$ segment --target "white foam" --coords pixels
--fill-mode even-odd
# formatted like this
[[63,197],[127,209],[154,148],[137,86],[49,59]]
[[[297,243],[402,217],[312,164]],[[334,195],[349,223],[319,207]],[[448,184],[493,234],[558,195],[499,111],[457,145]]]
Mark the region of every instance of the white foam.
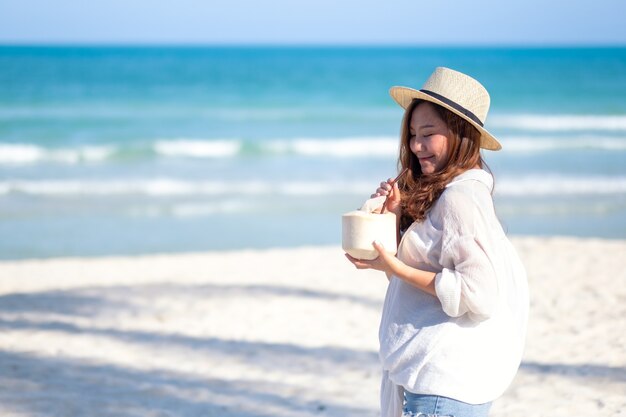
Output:
[[606,176],[602,177],[598,176],[590,177],[568,177],[553,175],[541,175],[516,178],[496,178],[496,194],[507,196],[555,196],[578,195],[605,195],[626,194],[626,177],[610,177]]
[[543,152],[553,150],[561,150],[592,149],[612,151],[621,151],[626,150],[626,137],[611,137],[591,136],[582,136],[554,137],[546,136],[507,136],[500,138],[505,152],[515,152],[532,153]]
[[489,129],[496,128],[505,128],[535,131],[626,131],[626,115],[542,115],[520,114],[518,115],[495,115],[488,119],[486,127]]
[[116,152],[116,148],[113,146],[109,146],[105,145],[103,146],[86,146],[80,149],[82,159],[89,161],[103,161],[109,158]]
[[49,162],[67,164],[75,164],[81,162],[99,162],[107,159],[115,152],[115,148],[111,146],[84,146],[74,149],[61,148],[59,149],[48,149],[31,144],[0,144],[0,164],[9,165],[15,165],[34,164],[44,162]]
[[[103,181],[81,180],[9,180],[0,182],[0,194],[19,193],[44,196],[91,196],[142,195],[155,197],[207,195],[212,196],[238,195],[243,196],[277,195],[294,196],[320,196],[346,194],[369,196],[373,190],[372,182],[310,181],[286,181],[282,182],[262,181],[189,181],[169,178],[108,180]],[[626,177],[595,176],[591,177],[569,177],[553,175],[496,178],[496,194],[507,196],[580,195],[597,195],[626,194]]]
[[166,156],[183,157],[209,158],[230,157],[237,155],[241,148],[241,142],[237,140],[224,139],[218,140],[186,139],[180,139],[178,140],[163,140],[157,141],[154,145],[154,149],[156,153]]
[[208,204],[197,203],[193,204],[178,204],[173,207],[171,211],[172,215],[179,218],[185,218],[202,217],[215,214],[226,213],[230,213],[228,214],[253,211],[253,207],[248,203],[248,204],[242,201],[225,201],[221,202]]
[[133,207],[127,211],[128,214],[135,217],[147,217],[152,218],[173,216],[179,218],[190,218],[210,216],[216,214],[227,213],[229,214],[247,212],[252,212],[259,208],[257,205],[251,205],[249,201],[241,200],[229,200],[225,201],[219,201],[208,203],[184,203],[174,204],[170,206],[161,204],[157,205],[151,205],[151,204]]
[[33,145],[23,144],[0,144],[0,163],[5,164],[27,164],[36,162],[44,158],[45,151],[41,148]]
[[218,181],[188,181],[169,178],[157,178],[153,179],[136,179],[99,181],[89,180],[10,180],[0,182],[0,194],[17,193],[46,196],[104,196],[127,195],[144,195],[158,197],[196,195],[240,195],[249,196],[278,194],[296,196],[342,194],[370,194],[372,190],[372,183],[349,183],[317,181],[290,181],[279,183],[268,181],[238,181],[234,182]]
[[[398,153],[399,139],[394,137],[377,137],[302,138],[290,140],[286,139],[249,142],[251,152],[281,156],[296,155],[317,158],[372,158],[395,159]],[[33,144],[0,144],[0,165],[21,165],[45,163],[67,164],[71,165],[83,163],[104,162],[125,151],[120,146],[108,145],[86,145],[73,148],[46,148]],[[506,152],[525,153],[537,153],[555,150],[576,150],[593,149],[609,151],[626,151],[626,136],[578,134],[579,135],[556,136],[512,135],[499,137]],[[159,158],[233,158],[242,154],[243,141],[233,139],[181,139],[179,140],[159,140],[149,145]]]
[[319,196],[337,194],[345,194],[370,195],[375,188],[372,183],[366,182],[351,182],[307,181],[292,181],[278,184],[273,189],[279,194],[295,196]]
[[319,157],[320,156],[344,158],[357,157],[395,157],[398,153],[399,139],[390,137],[348,137],[346,138],[329,138],[325,139],[311,138],[299,138],[292,140],[280,140],[270,141],[263,145],[264,149],[272,153],[282,154],[285,153],[291,153],[299,155]]

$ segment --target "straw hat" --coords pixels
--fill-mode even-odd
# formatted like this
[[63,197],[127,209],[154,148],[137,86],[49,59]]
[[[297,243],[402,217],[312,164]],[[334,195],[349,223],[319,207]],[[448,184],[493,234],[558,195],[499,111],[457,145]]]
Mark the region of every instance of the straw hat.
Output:
[[492,150],[500,150],[502,146],[497,139],[493,136],[483,127],[486,119],[490,104],[490,98],[486,89],[476,80],[462,73],[443,67],[437,67],[420,90],[397,86],[392,87],[389,92],[393,99],[401,106],[406,109],[414,99],[422,99],[439,105],[453,112],[469,122],[481,132],[481,148]]

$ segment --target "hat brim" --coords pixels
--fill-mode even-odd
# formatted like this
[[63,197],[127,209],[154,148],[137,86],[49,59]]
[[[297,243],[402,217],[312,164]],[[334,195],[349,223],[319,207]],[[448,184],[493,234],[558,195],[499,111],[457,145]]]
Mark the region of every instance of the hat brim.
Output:
[[395,86],[390,89],[389,92],[391,96],[402,108],[406,109],[414,99],[419,99],[431,102],[439,105],[447,109],[467,121],[480,131],[481,135],[481,142],[480,147],[489,150],[497,151],[503,148],[497,139],[483,127],[470,118],[449,105],[427,94],[415,89],[407,87]]

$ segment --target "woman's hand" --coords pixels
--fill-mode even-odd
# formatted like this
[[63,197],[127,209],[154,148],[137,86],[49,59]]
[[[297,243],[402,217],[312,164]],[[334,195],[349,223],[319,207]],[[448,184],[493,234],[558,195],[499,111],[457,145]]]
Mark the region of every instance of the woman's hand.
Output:
[[398,182],[394,183],[392,178],[389,178],[387,181],[381,182],[375,193],[371,195],[371,198],[382,196],[387,196],[386,211],[392,212],[398,216],[400,215],[401,207],[401,195],[397,183]]
[[379,254],[379,256],[372,260],[360,260],[353,257],[348,254],[344,254],[355,266],[358,269],[373,269],[385,272],[388,277],[398,272],[404,264],[396,257],[385,251],[383,245],[375,241],[372,244],[375,249]]
[[431,295],[437,296],[435,288],[435,280],[437,273],[418,269],[409,266],[397,258],[397,257],[386,252],[381,244],[377,242],[373,242],[373,246],[380,255],[374,260],[359,260],[354,258],[347,254],[344,255],[354,264],[357,269],[373,269],[382,271],[386,273],[388,280],[393,275]]

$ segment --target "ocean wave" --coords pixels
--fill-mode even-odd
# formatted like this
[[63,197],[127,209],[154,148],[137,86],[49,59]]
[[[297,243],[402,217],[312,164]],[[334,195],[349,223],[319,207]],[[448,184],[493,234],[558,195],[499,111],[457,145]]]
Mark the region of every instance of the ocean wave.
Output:
[[156,153],[164,156],[175,157],[212,158],[227,157],[231,157],[239,154],[242,147],[241,141],[236,140],[220,139],[216,140],[183,139],[179,140],[159,140],[154,144],[153,148]]
[[[389,136],[371,137],[310,138],[304,138],[246,141],[235,139],[197,139],[159,140],[151,147],[158,156],[165,157],[213,158],[227,158],[248,155],[268,155],[275,156],[290,155],[310,157],[337,158],[397,158],[399,147],[399,138]],[[626,136],[620,137],[589,135],[582,135],[562,137],[556,136],[518,136],[511,135],[500,138],[507,152],[534,153],[555,150],[569,150],[592,149],[611,151],[626,151]]]
[[279,183],[271,181],[242,181],[238,182],[218,181],[191,181],[168,178],[158,178],[156,179],[137,179],[96,181],[82,180],[12,180],[0,182],[0,196],[12,193],[47,196],[104,196],[127,195],[142,195],[155,197],[208,195],[213,196],[236,195],[246,195],[250,196],[278,194],[296,196],[342,194],[360,194],[371,193],[372,183],[350,183],[315,181],[294,181]]
[[161,204],[157,205],[152,204],[132,207],[126,213],[133,217],[148,218],[167,217],[188,218],[201,217],[225,213],[230,214],[239,213],[254,212],[258,207],[250,204],[250,202],[243,199],[216,201],[208,203],[181,203],[169,205],[165,205]]
[[108,160],[115,152],[115,147],[111,146],[83,146],[75,148],[50,149],[35,145],[29,144],[0,144],[0,164],[7,165],[12,165],[33,164],[43,162],[47,162],[67,164],[74,164],[82,162],[98,162]]
[[397,155],[398,151],[398,139],[389,137],[352,137],[348,138],[323,139],[307,138],[302,138],[290,140],[273,140],[261,145],[261,149],[266,152],[274,154],[293,154],[307,156],[320,156],[346,158],[349,157],[392,157]]
[[[334,107],[325,106],[309,107],[273,107],[269,106],[245,107],[174,105],[164,105],[154,104],[137,107],[118,103],[111,105],[90,103],[85,105],[0,106],[0,120],[8,122],[23,120],[47,120],[68,123],[78,121],[127,120],[135,122],[148,123],[152,120],[167,121],[178,124],[182,120],[202,120],[229,123],[285,122],[290,123],[334,123],[338,121],[357,123],[365,121],[379,120],[385,123],[399,123],[401,115],[394,106]],[[581,131],[626,131],[626,114],[534,114],[529,112],[511,113],[501,113],[493,112],[487,121],[487,128],[558,132]]]
[[591,149],[611,151],[622,151],[626,150],[626,137],[606,137],[586,135],[586,136],[553,137],[547,136],[505,136],[500,139],[505,152],[532,153],[542,152],[554,150],[570,150]]
[[486,127],[490,129],[496,128],[532,131],[570,132],[571,131],[626,131],[626,115],[549,115],[515,114],[513,115],[495,115],[488,119]]
[[49,148],[33,144],[0,144],[0,165],[18,165],[44,163],[73,164],[97,162],[104,162],[121,158],[187,158],[202,159],[229,158],[253,155],[261,156],[292,155],[310,157],[355,158],[369,157],[384,158],[397,156],[398,139],[386,137],[348,137],[350,138],[323,139],[309,138],[270,140],[208,139],[159,139],[151,141],[143,141],[119,145],[80,146],[76,148]]
[[504,177],[500,179],[496,179],[496,194],[506,196],[557,196],[580,195],[617,195],[626,194],[626,177],[595,176],[593,177],[568,177],[556,175],[536,175],[517,178]]
[[[134,141],[130,140],[122,144],[82,145],[73,148],[53,148],[27,143],[10,143],[0,144],[0,165],[50,164],[77,164],[123,160],[127,162],[139,159],[166,158],[220,159],[255,156],[295,156],[311,158],[362,158],[395,159],[398,153],[399,139],[391,136],[365,137],[307,138],[255,140],[195,138],[162,139]],[[516,154],[548,152],[554,150],[572,150],[593,149],[605,151],[626,151],[626,135],[620,136],[578,134],[565,137],[560,136],[508,135],[499,138],[506,153]]]
[[[281,182],[256,180],[252,181],[194,181],[169,178],[157,178],[153,179],[96,180],[14,180],[0,181],[0,195],[19,193],[46,197],[99,196],[130,196],[134,195],[153,197],[199,196],[250,196],[277,195],[297,197],[340,195],[358,195],[366,197],[372,192],[374,181],[285,181]],[[516,178],[504,177],[496,179],[496,194],[503,196],[557,196],[580,195],[626,195],[626,177],[575,177],[539,175]]]

